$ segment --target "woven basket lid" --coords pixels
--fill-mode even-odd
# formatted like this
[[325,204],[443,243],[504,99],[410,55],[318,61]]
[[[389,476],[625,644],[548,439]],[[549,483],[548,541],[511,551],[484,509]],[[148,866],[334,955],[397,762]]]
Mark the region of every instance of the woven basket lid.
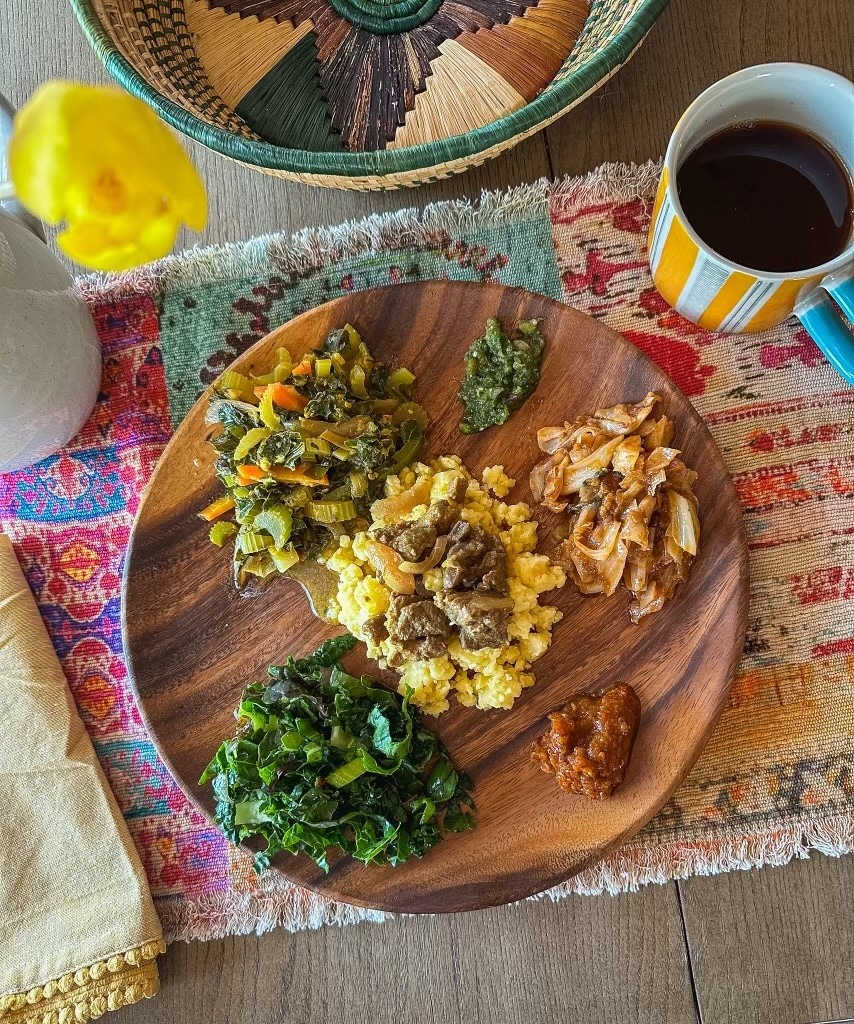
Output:
[[464,169],[500,152],[547,123],[604,81],[634,49],[668,0],[72,0],[85,29],[110,71],[131,90],[151,102],[169,122],[214,149],[264,169],[316,183],[366,188],[412,184]]

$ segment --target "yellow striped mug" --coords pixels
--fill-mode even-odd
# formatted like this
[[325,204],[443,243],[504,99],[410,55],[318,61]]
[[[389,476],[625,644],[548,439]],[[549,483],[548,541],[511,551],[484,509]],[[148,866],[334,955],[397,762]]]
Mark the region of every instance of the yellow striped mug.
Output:
[[653,211],[648,242],[650,265],[655,286],[666,301],[689,320],[709,330],[735,333],[760,331],[775,326],[794,312],[840,374],[854,385],[854,339],[839,310],[854,322],[854,237],[840,255],[820,266],[797,272],[764,272],[742,266],[716,253],[695,232],[681,209],[676,183],[677,172],[684,158],[712,135],[725,128],[755,120],[783,122],[810,132],[837,154],[854,183],[854,85],[846,79],[822,68],[793,63],[775,63],[744,69],[712,85],[695,100],[680,119],[669,142]]

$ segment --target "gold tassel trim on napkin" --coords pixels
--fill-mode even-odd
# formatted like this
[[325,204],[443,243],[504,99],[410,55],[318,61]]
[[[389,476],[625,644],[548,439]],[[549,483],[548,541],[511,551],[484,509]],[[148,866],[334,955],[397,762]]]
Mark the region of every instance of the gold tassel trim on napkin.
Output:
[[160,990],[155,956],[166,951],[164,940],[153,940],[126,952],[92,964],[24,992],[0,996],[0,1023],[5,1024],[83,1024],[106,1013],[154,996]]

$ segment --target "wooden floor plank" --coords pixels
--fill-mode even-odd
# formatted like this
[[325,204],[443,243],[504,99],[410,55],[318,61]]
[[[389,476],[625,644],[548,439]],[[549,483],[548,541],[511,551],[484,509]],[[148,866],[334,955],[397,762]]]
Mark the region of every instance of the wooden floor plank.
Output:
[[807,5],[791,0],[757,0],[672,0],[630,62],[591,98],[546,130],[555,174],[583,174],[603,161],[642,161],[661,156],[675,124],[686,107],[706,86],[743,67],[772,61],[789,60],[822,65],[849,77],[854,76],[854,4],[848,0],[817,0]]
[[678,884],[703,1024],[808,1024],[854,1017],[854,857],[830,858],[814,853],[809,861],[797,861],[785,867],[688,880]]
[[157,1000],[115,1014],[116,1024],[317,1024],[363,1021],[378,1024],[540,1024],[558,1011],[558,1020],[581,1024],[697,1024],[681,937],[675,885],[612,898],[576,897],[559,904],[545,901],[468,914],[409,919],[294,934],[278,931],[261,937],[173,945],[162,962],[163,989]]

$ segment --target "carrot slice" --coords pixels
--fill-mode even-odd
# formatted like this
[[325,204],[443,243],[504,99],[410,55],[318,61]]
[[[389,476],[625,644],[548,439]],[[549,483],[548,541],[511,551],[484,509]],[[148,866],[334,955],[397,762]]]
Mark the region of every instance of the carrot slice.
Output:
[[198,513],[199,517],[206,521],[211,522],[226,512],[234,508],[235,504],[234,500],[230,496],[226,495],[216,499]]
[[268,477],[267,473],[259,467],[251,464],[242,464],[237,467],[238,476],[242,478],[239,482],[243,484],[262,481]]
[[291,372],[293,376],[308,375],[310,376],[312,372],[312,363],[308,360],[303,360],[294,367]]

